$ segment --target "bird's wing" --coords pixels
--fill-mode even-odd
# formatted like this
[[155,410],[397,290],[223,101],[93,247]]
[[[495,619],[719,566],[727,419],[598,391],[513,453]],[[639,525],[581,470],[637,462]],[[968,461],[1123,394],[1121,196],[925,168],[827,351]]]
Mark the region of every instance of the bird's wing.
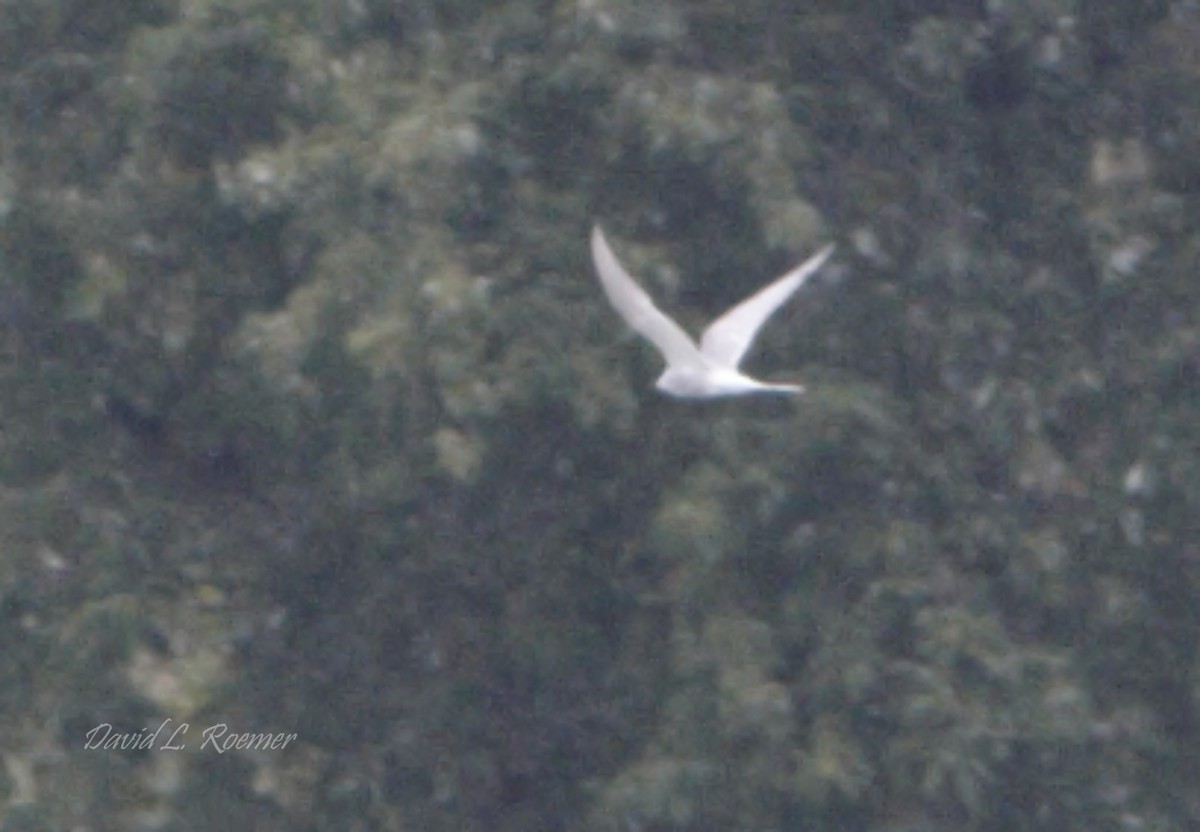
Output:
[[729,310],[711,324],[703,333],[700,350],[704,357],[720,366],[736,368],[751,345],[763,323],[824,264],[835,248],[830,243],[803,263]]
[[624,269],[616,258],[599,226],[594,226],[591,237],[591,247],[594,263],[604,290],[611,304],[631,328],[653,343],[663,355],[668,365],[674,367],[703,366],[706,362],[693,341],[681,327],[657,308],[649,296]]

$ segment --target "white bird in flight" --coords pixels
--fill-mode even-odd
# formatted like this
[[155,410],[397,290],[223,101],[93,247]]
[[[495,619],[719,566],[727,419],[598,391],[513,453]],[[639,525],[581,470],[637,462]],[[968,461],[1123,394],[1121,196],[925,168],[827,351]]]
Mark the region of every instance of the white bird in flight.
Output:
[[805,391],[801,385],[763,383],[740,372],[738,366],[765,321],[822,266],[834,250],[834,244],[827,245],[806,261],[721,315],[704,332],[698,346],[678,324],[656,307],[653,301],[620,264],[599,227],[594,226],[591,237],[591,249],[595,266],[608,299],[627,324],[654,345],[668,364],[654,386],[662,392],[680,398],[703,399],[763,392],[797,394]]

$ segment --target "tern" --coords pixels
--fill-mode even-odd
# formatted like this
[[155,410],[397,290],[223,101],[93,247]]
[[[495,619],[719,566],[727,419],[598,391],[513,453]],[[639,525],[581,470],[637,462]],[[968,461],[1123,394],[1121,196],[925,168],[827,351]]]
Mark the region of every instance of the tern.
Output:
[[703,332],[699,345],[672,319],[661,311],[618,261],[599,226],[594,226],[591,236],[591,249],[595,267],[610,303],[631,328],[653,344],[663,356],[667,366],[655,384],[659,391],[678,398],[703,399],[762,393],[800,394],[805,390],[801,385],[761,382],[739,371],[738,366],[764,322],[822,266],[835,249],[833,244],[827,245],[807,260],[720,316]]

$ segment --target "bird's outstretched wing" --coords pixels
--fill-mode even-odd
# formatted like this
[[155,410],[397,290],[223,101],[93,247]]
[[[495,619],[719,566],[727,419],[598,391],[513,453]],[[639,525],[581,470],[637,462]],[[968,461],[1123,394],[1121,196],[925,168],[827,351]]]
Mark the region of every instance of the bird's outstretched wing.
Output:
[[591,237],[591,247],[594,263],[604,290],[611,304],[631,328],[654,344],[671,367],[704,367],[706,361],[693,341],[682,328],[655,306],[651,298],[622,267],[607,242],[599,226],[594,226]]
[[719,366],[736,368],[751,345],[764,322],[823,265],[834,250],[834,244],[829,244],[803,263],[729,310],[711,324],[703,334],[699,349],[703,356]]

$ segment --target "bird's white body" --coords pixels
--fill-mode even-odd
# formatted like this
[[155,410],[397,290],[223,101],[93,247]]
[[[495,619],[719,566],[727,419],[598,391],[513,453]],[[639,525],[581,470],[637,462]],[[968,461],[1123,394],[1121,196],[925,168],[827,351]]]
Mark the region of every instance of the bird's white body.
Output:
[[661,392],[680,398],[711,398],[759,393],[779,393],[796,394],[804,392],[803,386],[792,384],[776,384],[761,382],[733,368],[714,366],[710,365],[699,369],[688,367],[683,368],[668,366],[658,378],[655,385]]
[[649,296],[622,267],[597,225],[591,235],[592,256],[604,291],[612,305],[632,328],[656,346],[666,361],[667,367],[656,382],[656,389],[675,397],[700,399],[760,393],[799,394],[804,388],[793,384],[774,384],[761,382],[739,371],[738,366],[764,322],[821,267],[831,254],[835,246],[827,245],[806,261],[723,314],[705,330],[698,346],[677,323],[658,309]]

